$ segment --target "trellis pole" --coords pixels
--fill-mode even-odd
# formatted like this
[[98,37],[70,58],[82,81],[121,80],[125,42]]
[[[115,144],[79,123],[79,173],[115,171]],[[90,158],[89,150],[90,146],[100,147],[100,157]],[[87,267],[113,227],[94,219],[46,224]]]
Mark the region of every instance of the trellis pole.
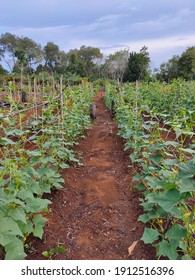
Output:
[[29,74],[28,76],[28,90],[29,96],[31,93],[31,82]]
[[138,87],[138,80],[136,80],[136,90],[135,103],[136,109],[135,107],[136,111],[136,118],[138,118],[138,94],[139,96]]
[[55,81],[53,71],[52,73],[52,81],[53,93],[55,93]]
[[45,84],[44,73],[42,73],[42,81],[43,93],[43,97],[45,94]]
[[[64,102],[63,87],[63,75],[61,75],[60,80],[60,108],[61,118],[61,122],[62,132],[64,128]],[[62,133],[62,137],[63,139],[63,135]]]
[[[37,105],[37,79],[35,75],[34,80],[34,105]],[[35,115],[37,121],[38,115],[38,111],[36,106],[35,109]]]

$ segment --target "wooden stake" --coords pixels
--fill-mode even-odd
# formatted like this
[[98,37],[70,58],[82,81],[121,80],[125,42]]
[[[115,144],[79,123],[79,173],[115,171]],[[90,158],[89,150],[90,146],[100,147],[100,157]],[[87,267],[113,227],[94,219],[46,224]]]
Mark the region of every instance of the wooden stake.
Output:
[[136,80],[136,98],[135,102],[136,108],[136,115],[138,118],[138,80]]
[[[37,105],[37,80],[35,75],[34,80],[34,105]],[[38,111],[36,106],[35,111],[36,120],[38,117]]]
[[[64,129],[64,101],[63,86],[63,75],[61,75],[60,80],[60,104],[61,102],[60,106],[61,120],[61,128],[63,132]],[[62,134],[62,138],[64,138],[64,134]]]
[[44,97],[45,93],[45,84],[44,86],[45,82],[44,77],[44,73],[42,73],[42,80],[43,94]]
[[54,74],[52,72],[52,81],[53,93],[55,93],[55,83]]

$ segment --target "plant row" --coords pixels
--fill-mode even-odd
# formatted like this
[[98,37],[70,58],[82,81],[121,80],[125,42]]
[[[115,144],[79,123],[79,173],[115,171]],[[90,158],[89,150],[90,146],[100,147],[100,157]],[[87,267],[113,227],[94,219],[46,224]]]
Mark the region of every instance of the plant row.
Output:
[[48,105],[42,108],[40,114],[31,116],[31,120],[23,122],[25,115],[19,114],[11,118],[7,118],[1,119],[0,128],[3,134],[0,139],[1,150],[0,153],[0,246],[1,256],[4,255],[5,259],[24,259],[26,255],[28,247],[26,240],[29,235],[42,238],[45,223],[44,212],[48,210],[48,205],[52,202],[48,199],[43,198],[43,194],[50,193],[54,189],[59,189],[64,187],[64,181],[61,174],[62,169],[68,168],[70,163],[77,164],[81,164],[78,157],[75,156],[72,146],[77,144],[76,140],[81,136],[83,132],[90,124],[89,109],[93,96],[93,89],[87,86],[85,87],[76,87],[67,89],[63,96],[63,100],[54,100],[51,95]]
[[125,149],[130,151],[130,155],[131,165],[135,172],[133,179],[134,187],[141,192],[140,204],[145,212],[137,219],[145,224],[145,228],[141,239],[147,244],[152,244],[156,249],[158,259],[162,257],[170,259],[193,259],[195,255],[195,155],[194,132],[195,110],[193,101],[195,97],[191,84],[186,84],[184,81],[181,87],[181,81],[175,81],[170,85],[156,83],[135,85],[136,84],[126,84],[117,94],[114,86],[107,86],[107,88],[105,100],[108,106],[114,110],[119,129],[119,134],[126,140]]

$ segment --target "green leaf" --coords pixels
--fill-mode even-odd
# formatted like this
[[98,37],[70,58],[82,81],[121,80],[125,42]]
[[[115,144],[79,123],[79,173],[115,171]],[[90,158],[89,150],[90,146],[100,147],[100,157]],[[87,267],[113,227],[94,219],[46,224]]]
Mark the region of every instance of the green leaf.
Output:
[[61,163],[63,164],[60,164],[60,167],[63,169],[69,168],[71,166],[65,163]]
[[23,232],[30,233],[32,233],[33,229],[33,225],[31,220],[28,220],[26,226],[25,224],[22,228]]
[[192,159],[191,161],[189,161],[186,163],[184,163],[179,166],[180,168],[178,174],[178,178],[193,178],[191,177],[195,176],[195,163]]
[[179,164],[178,163],[178,159],[172,159],[166,158],[168,159],[164,159],[162,162],[162,164],[166,165],[164,166],[170,166]]
[[161,151],[163,148],[163,144],[161,143],[156,143],[158,144],[154,144],[149,147],[148,148],[149,151],[152,152]]
[[33,200],[28,200],[28,202],[26,206],[26,212],[29,213],[35,213],[41,211],[42,211],[46,208],[47,208],[50,203],[51,205],[51,201],[46,199],[36,198],[31,199]]
[[160,163],[163,157],[161,154],[155,154],[157,155],[153,155],[149,156],[149,160],[152,161],[157,165]]
[[49,156],[48,157],[44,157],[41,161],[43,165],[44,164],[51,162],[49,163],[54,163],[58,161],[54,158]]
[[45,149],[46,148],[50,148],[52,146],[52,142],[51,141],[47,141],[41,146]]
[[17,223],[10,217],[5,217],[0,220],[0,235],[11,235],[16,236],[16,235],[20,236],[24,236],[23,235]]
[[47,220],[39,214],[37,215],[34,217],[33,216],[33,220],[34,226],[33,235],[40,238],[41,240],[43,233],[44,233],[43,228]]
[[24,259],[26,255],[24,252],[23,243],[22,241],[17,238],[13,238],[13,241],[6,245],[5,248],[6,253],[5,258],[5,260],[24,260]]
[[195,150],[193,150],[189,148],[184,148],[186,149],[182,148],[180,150],[186,153],[193,154],[195,154]]
[[172,146],[176,147],[180,146],[180,143],[173,141],[167,141],[163,143],[165,146]]
[[17,197],[21,198],[20,199],[25,201],[27,199],[33,199],[34,197],[32,192],[28,190],[22,190],[17,193]]
[[27,153],[30,157],[35,156],[35,157],[43,155],[40,153],[42,152],[38,150],[34,150],[32,151],[27,151]]
[[195,182],[194,178],[182,178],[178,183],[179,188],[180,186],[180,193],[191,192],[195,192]]
[[171,260],[176,260],[177,258],[177,251],[176,249],[178,245],[177,243],[171,242],[171,243],[165,240],[164,240],[159,243],[158,251],[158,255],[160,256],[164,256],[167,257]]
[[192,258],[188,255],[184,255],[184,257],[183,255],[181,259],[184,260],[192,260]]
[[39,124],[40,122],[40,120],[35,120],[31,122],[31,125],[35,126]]
[[1,201],[8,207],[12,207],[12,205],[17,206],[15,205],[23,207],[25,206],[23,202],[21,200],[17,199],[11,194],[6,196],[8,197],[6,198],[0,198],[0,202]]
[[170,239],[171,240],[176,240],[180,241],[182,239],[186,237],[187,233],[187,229],[184,227],[176,223],[174,224],[173,224],[171,228],[166,232],[165,237]]
[[180,208],[176,206],[174,206],[169,212],[170,216],[174,217],[178,219],[183,219],[183,213],[181,209],[182,208]]
[[138,190],[143,191],[145,188],[144,184],[142,183],[143,182],[139,183],[134,186],[133,185],[133,189],[137,189]]
[[145,214],[140,215],[138,219],[138,221],[140,221],[144,223],[147,223],[150,219],[150,218],[148,214],[149,213],[145,213]]
[[66,253],[67,251],[67,249],[65,247],[61,246],[57,247],[58,254],[59,253]]
[[11,130],[7,133],[8,137],[10,135],[16,135],[20,136],[24,134],[24,131],[23,131],[19,129],[13,129],[15,130]]
[[181,197],[181,196],[180,192],[176,189],[172,189],[163,192],[157,195],[153,198],[152,202],[156,203],[162,207],[165,211],[169,212],[179,201]]
[[165,186],[163,185],[165,184],[162,180],[157,177],[149,176],[148,175],[145,179],[150,188],[160,189]]
[[8,216],[12,217],[15,221],[20,221],[24,223],[25,225],[26,223],[26,216],[25,211],[21,208],[13,208],[8,211]]
[[42,177],[44,175],[48,172],[48,168],[44,167],[42,167],[37,170],[38,175]]
[[8,138],[2,137],[1,139],[0,137],[0,142],[4,143],[6,145],[14,145],[15,143],[15,142]]
[[140,174],[138,173],[134,176],[133,177],[133,181],[138,181],[144,177]]
[[60,189],[64,188],[62,185],[57,182],[54,181],[53,183],[53,187],[57,188],[55,189]]
[[140,203],[140,204],[144,209],[146,211],[151,211],[153,209],[154,205],[155,204],[147,201],[144,202]]
[[141,240],[143,240],[145,244],[151,244],[155,241],[158,240],[159,235],[160,235],[158,231],[155,229],[153,229],[145,227],[144,232],[141,238]]
[[48,251],[43,251],[42,254],[44,257],[49,258],[50,256]]
[[[132,162],[135,162],[136,160],[137,158],[138,160],[139,156],[138,154],[131,153],[130,158]],[[130,148],[128,146],[126,150]],[[132,144],[131,143],[131,145],[132,145]]]
[[32,179],[30,179],[29,181],[28,179],[27,186],[28,190],[29,190],[33,193],[35,194],[42,195],[43,193],[42,187],[40,182],[38,182]]

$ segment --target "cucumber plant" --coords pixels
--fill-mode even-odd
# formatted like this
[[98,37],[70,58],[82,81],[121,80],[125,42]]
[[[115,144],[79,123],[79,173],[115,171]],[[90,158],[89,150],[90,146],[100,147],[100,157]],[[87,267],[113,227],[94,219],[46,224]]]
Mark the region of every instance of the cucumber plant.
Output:
[[[26,255],[25,248],[25,244],[30,234],[41,239],[42,237],[46,220],[42,213],[47,210],[51,201],[42,197],[44,193],[50,193],[52,189],[59,189],[64,187],[64,180],[61,174],[62,169],[68,168],[70,163],[77,164],[82,164],[75,156],[72,146],[76,144],[77,139],[90,124],[89,110],[89,106],[92,101],[93,95],[92,89],[88,87],[85,88],[75,87],[64,93],[64,100],[71,99],[71,106],[67,106],[68,102],[61,103],[59,111],[59,103],[50,96],[50,102],[42,111],[41,115],[33,115],[31,121],[25,123],[24,127],[22,122],[23,116],[20,114],[15,115],[15,119],[9,118],[1,119],[0,127],[2,132],[0,139],[1,150],[0,157],[0,245],[5,254],[5,259],[24,259]],[[50,250],[49,255],[60,252]],[[33,144],[27,150],[30,139]]]
[[[174,81],[172,85],[168,85],[157,83],[143,84],[139,85],[139,92],[134,84],[126,84],[118,94],[113,86],[108,85],[105,100],[109,108],[111,102],[114,98],[116,115],[115,118],[118,122],[119,134],[126,140],[125,149],[130,150],[130,158],[132,167],[136,173],[133,179],[135,184],[134,188],[138,189],[144,195],[140,199],[140,204],[143,208],[144,214],[140,215],[138,220],[146,224],[145,230],[141,239],[146,243],[155,246],[159,259],[162,255],[169,259],[193,259],[195,256],[195,226],[194,222],[195,218],[195,151],[193,142],[194,132],[194,107],[191,101],[194,100],[194,89],[190,92],[186,91],[186,87],[191,89],[192,85],[182,81]],[[175,138],[170,140],[167,139],[171,130],[175,130]],[[172,125],[169,129],[167,125]]]

